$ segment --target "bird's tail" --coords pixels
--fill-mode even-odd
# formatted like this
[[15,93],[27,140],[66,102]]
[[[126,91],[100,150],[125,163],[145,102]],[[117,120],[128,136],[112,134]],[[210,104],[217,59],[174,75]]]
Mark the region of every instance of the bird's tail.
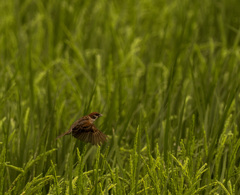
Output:
[[66,135],[72,134],[71,133],[71,131],[68,131],[58,136],[56,139],[58,139]]

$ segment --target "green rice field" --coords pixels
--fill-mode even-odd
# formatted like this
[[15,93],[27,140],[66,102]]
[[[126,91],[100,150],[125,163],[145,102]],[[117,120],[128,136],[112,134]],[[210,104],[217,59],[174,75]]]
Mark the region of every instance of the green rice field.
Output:
[[[144,195],[240,195],[240,190],[240,0],[205,0],[199,1],[181,0],[147,0],[137,1],[101,0],[97,1],[89,0],[20,0],[1,0],[0,7],[0,194],[9,195],[39,195],[43,194],[56,195],[68,194],[121,195],[129,194]],[[108,135],[108,141],[99,147],[80,141],[71,136],[56,137],[68,130],[72,123],[81,117],[92,112],[99,112],[105,115],[94,123],[104,133]]]

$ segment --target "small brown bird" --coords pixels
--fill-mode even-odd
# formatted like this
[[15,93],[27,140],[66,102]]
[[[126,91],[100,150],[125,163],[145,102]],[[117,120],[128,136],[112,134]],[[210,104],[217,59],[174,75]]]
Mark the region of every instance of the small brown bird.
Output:
[[63,134],[57,137],[57,139],[65,135],[67,135],[71,134],[76,138],[82,141],[92,143],[90,144],[96,145],[100,145],[106,141],[107,141],[107,135],[106,135],[103,133],[93,124],[95,120],[102,116],[102,114],[95,112],[93,112],[88,115],[84,116],[76,121],[77,122],[74,122],[69,130]]

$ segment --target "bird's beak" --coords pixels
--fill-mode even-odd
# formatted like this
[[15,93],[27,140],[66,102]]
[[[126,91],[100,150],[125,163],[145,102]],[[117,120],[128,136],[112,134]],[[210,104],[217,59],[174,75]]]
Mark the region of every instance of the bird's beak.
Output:
[[104,114],[100,114],[99,117],[102,117],[103,115]]

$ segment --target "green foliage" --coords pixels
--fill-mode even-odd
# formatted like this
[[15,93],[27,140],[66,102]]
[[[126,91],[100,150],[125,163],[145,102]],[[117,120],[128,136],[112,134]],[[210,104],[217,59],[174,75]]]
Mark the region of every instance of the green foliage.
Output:
[[[0,2],[0,83],[0,194],[180,194],[240,194],[240,136],[240,87],[240,16],[239,11],[240,1],[230,0],[176,1],[149,0],[141,1],[80,1],[74,0],[50,1],[10,0]],[[100,111],[105,116],[96,121],[98,128],[108,135],[108,142],[100,147],[93,146],[81,142],[68,135],[56,141],[57,136],[67,130],[76,119],[93,111]]]

